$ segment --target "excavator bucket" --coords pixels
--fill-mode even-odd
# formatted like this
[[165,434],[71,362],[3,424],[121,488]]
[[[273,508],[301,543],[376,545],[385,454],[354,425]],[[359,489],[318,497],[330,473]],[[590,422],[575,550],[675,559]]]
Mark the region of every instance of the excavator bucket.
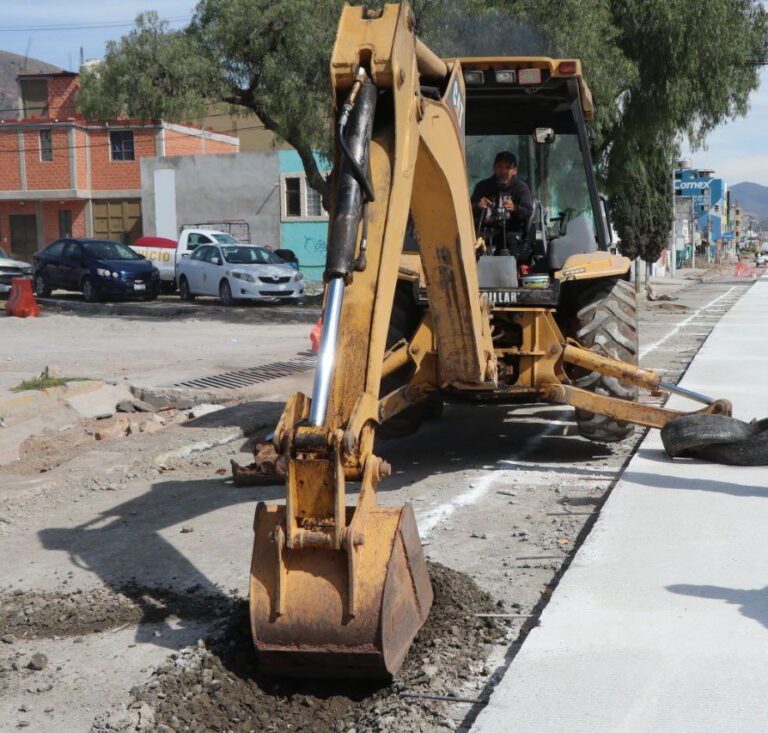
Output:
[[[365,541],[354,550],[356,557],[351,562],[347,551],[316,547],[296,549],[281,548],[282,529],[285,525],[285,506],[257,505],[254,526],[255,535],[250,584],[250,621],[260,672],[268,675],[306,677],[360,677],[390,679],[398,670],[415,635],[426,619],[433,599],[433,595],[412,507],[372,507],[366,523]],[[350,613],[349,595],[351,587],[354,594],[354,614]],[[347,519],[351,521],[353,508],[347,508]]]

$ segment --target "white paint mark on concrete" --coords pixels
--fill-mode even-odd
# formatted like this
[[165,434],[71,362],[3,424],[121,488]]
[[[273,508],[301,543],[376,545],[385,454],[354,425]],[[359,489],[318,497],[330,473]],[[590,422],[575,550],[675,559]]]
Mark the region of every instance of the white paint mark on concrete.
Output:
[[[427,538],[436,527],[450,517],[458,509],[475,503],[487,493],[495,482],[508,474],[510,469],[495,470],[479,478],[471,483],[469,489],[450,500],[422,514],[417,514],[417,524],[422,537]],[[546,428],[527,443],[520,452],[506,459],[499,460],[498,464],[509,464],[522,459],[539,445],[542,440],[555,432],[566,423],[562,421],[551,421]]]
[[735,285],[728,290],[715,298],[705,305],[700,308],[687,318],[680,322],[663,337],[640,351],[640,357],[642,358],[654,351],[703,313],[730,294],[736,289]]

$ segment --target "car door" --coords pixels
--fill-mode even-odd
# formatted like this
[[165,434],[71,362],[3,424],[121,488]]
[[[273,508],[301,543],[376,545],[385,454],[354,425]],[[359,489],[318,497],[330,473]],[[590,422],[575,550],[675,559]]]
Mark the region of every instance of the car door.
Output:
[[77,242],[68,239],[64,248],[63,256],[60,260],[60,287],[70,290],[78,290],[80,286],[80,277],[82,272],[85,257],[81,245]]
[[210,246],[206,248],[204,260],[201,268],[203,275],[203,292],[208,295],[218,295],[218,289],[223,271],[223,257],[221,252],[217,246]]
[[37,256],[37,271],[42,273],[46,281],[53,290],[62,287],[62,262],[64,249],[68,240],[58,240],[50,245]]
[[184,258],[182,262],[181,269],[182,274],[186,276],[192,294],[198,295],[203,293],[202,286],[202,269],[205,264],[203,260],[205,256],[208,247],[204,246],[199,246],[189,256]]

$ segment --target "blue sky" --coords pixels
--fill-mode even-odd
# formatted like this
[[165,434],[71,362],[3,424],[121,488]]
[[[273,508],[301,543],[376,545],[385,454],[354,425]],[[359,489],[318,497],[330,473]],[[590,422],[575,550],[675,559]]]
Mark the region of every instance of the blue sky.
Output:
[[[67,69],[77,70],[81,45],[87,58],[101,58],[108,39],[115,39],[128,32],[136,15],[142,11],[154,9],[164,18],[184,18],[173,23],[174,28],[182,26],[192,14],[197,0],[155,0],[151,2],[132,0],[29,0],[25,2],[2,0],[0,11],[0,49],[25,55],[28,45],[31,56]],[[753,96],[749,115],[721,126],[708,139],[706,149],[691,153],[684,145],[684,156],[692,158],[695,166],[715,169],[731,185],[745,180],[768,185],[768,67],[762,71],[762,86]],[[74,30],[41,30],[10,31],[9,28],[34,28],[47,25],[80,24],[125,23],[125,26]]]
[[[24,55],[30,43],[30,56],[56,65],[68,70],[77,70],[81,45],[86,58],[100,58],[104,54],[106,42],[111,39],[116,39],[129,31],[137,14],[149,10],[155,10],[164,18],[187,18],[173,23],[173,27],[181,27],[190,19],[197,0],[35,0],[0,0],[0,49]],[[116,27],[45,31],[35,30],[10,31],[11,28],[36,28],[54,25],[92,25],[101,23],[125,23],[125,26]]]

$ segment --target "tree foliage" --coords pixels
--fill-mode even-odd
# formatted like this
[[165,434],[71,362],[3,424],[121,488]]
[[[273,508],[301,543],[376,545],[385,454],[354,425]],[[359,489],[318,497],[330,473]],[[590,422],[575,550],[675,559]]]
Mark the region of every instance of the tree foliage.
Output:
[[[625,251],[656,259],[671,218],[671,197],[666,183],[683,136],[698,146],[709,132],[724,121],[745,113],[759,79],[754,60],[765,59],[768,35],[767,15],[760,0],[708,0],[704,7],[689,0],[485,0],[414,0],[418,33],[442,55],[505,55],[538,54],[580,58],[595,100],[596,118],[590,129],[592,148],[600,176],[620,211],[615,218]],[[328,70],[342,0],[199,0],[191,25],[182,30],[170,30],[153,12],[139,16],[135,30],[109,46],[103,64],[83,77],[79,105],[87,117],[112,118],[125,114],[133,117],[179,119],[202,115],[210,103],[223,101],[258,114],[266,128],[292,145],[300,155],[310,184],[327,198],[328,181],[318,168],[313,150],[329,157],[332,139]]]
[[678,0],[538,0],[518,13],[527,22],[546,29],[555,53],[582,57],[585,75],[593,91],[598,112],[597,124],[590,129],[594,156],[617,209],[615,219],[625,253],[655,262],[666,242],[672,219],[672,204],[669,178],[684,135],[694,146],[702,144],[707,134],[722,122],[747,112],[750,94],[759,86],[758,68],[753,61],[765,58],[768,41],[768,19],[759,0],[708,0],[705,5]]
[[[141,118],[177,120],[203,116],[210,102],[228,102],[234,109],[255,111],[265,127],[296,148],[301,159],[310,185],[327,197],[328,180],[318,167],[314,151],[329,160],[332,142],[329,70],[331,53],[344,0],[199,0],[191,24],[183,30],[170,30],[155,12],[138,16],[135,29],[118,41],[109,43],[103,63],[82,78],[79,108],[89,118],[109,119],[124,115]],[[420,18],[417,30],[424,31],[430,22],[443,23],[452,13],[446,13],[440,0],[417,0],[414,7]]]

